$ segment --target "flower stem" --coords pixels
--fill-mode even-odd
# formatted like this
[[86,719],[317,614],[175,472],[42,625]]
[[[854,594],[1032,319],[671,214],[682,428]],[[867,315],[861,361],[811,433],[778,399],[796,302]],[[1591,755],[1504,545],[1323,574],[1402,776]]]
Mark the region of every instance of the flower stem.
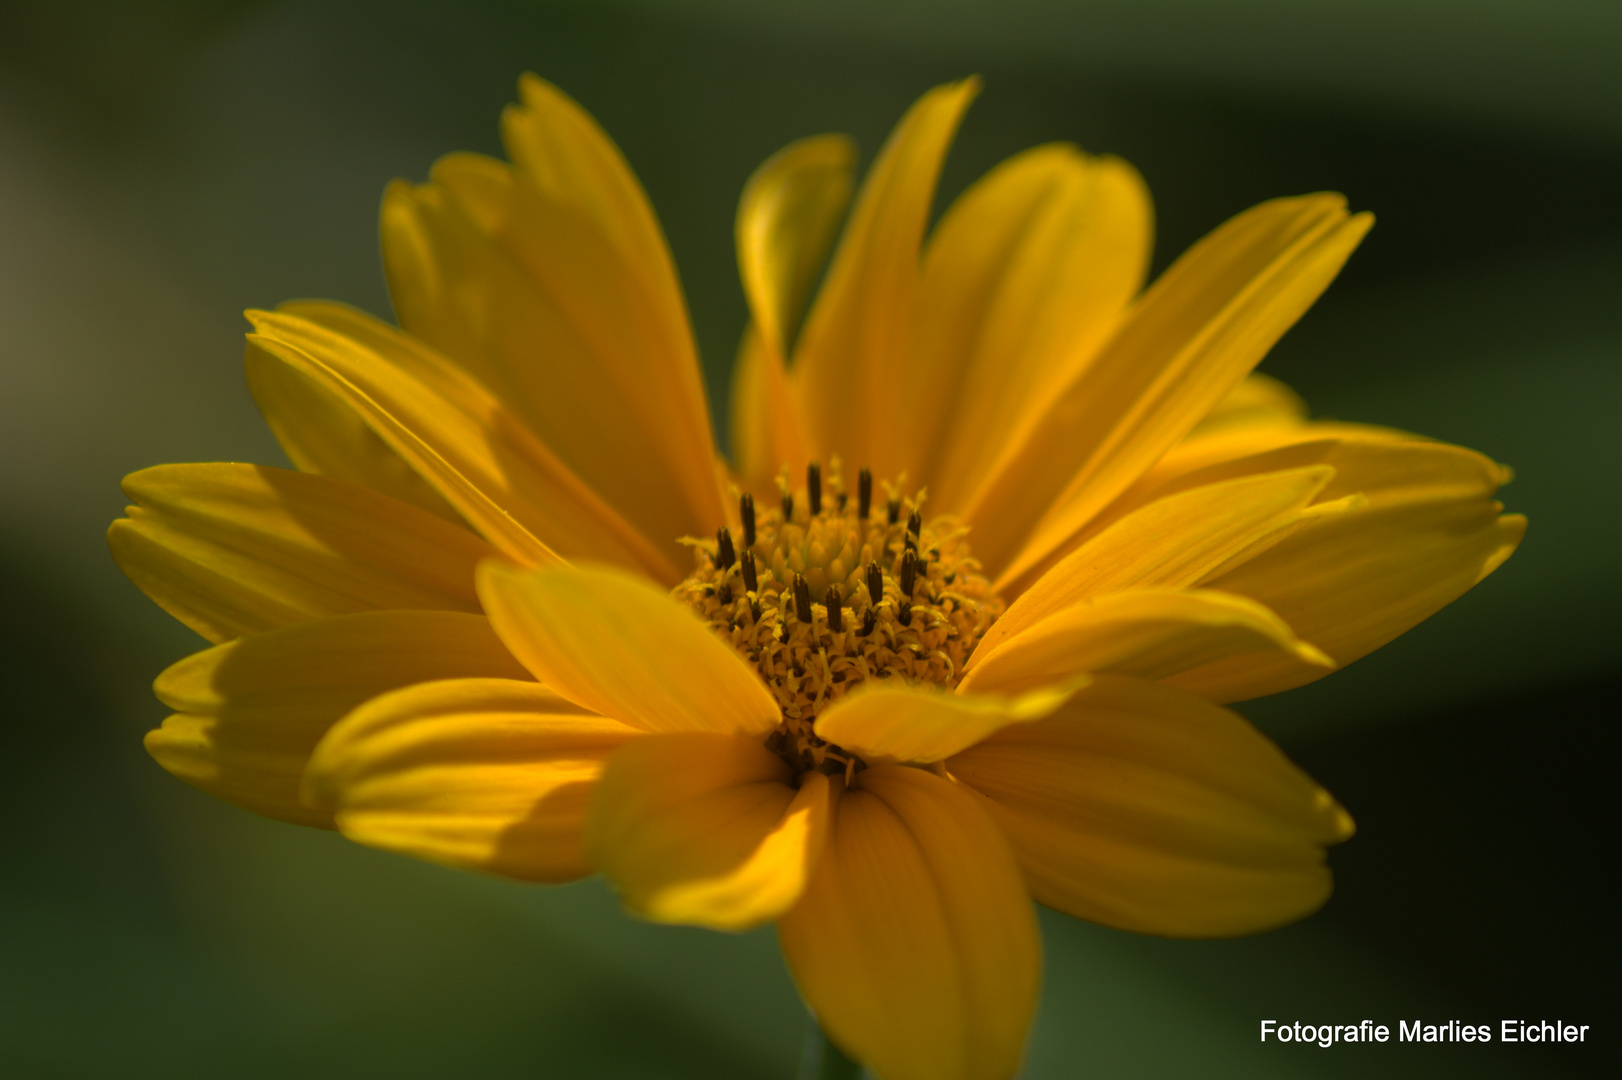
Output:
[[857,1080],[864,1074],[861,1065],[847,1057],[835,1044],[831,1042],[818,1026],[813,1025],[808,1035],[797,1076],[798,1080]]

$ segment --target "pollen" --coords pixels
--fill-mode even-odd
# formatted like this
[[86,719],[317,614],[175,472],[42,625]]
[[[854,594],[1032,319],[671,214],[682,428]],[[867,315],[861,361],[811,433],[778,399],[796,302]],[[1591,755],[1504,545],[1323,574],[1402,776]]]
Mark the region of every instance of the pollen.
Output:
[[875,508],[871,472],[861,469],[854,500],[847,495],[836,458],[826,470],[812,463],[801,489],[790,488],[786,470],[779,476],[777,505],[758,510],[752,494],[739,495],[740,530],[722,527],[713,540],[688,540],[695,553],[695,569],[672,593],[755,666],[776,699],[783,719],[766,744],[799,772],[814,771],[849,775],[865,766],[858,756],[815,735],[812,725],[821,712],[865,681],[895,678],[955,687],[969,654],[1004,607],[968,549],[968,530],[953,517],[926,515],[924,490],[904,495],[901,480],[883,485],[887,500]]

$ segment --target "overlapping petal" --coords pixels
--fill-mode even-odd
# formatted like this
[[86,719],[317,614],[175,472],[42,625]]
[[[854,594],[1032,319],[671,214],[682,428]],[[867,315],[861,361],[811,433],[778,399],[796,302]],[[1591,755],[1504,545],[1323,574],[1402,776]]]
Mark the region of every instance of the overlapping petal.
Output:
[[658,580],[674,581],[678,576],[671,561],[587,487],[497,399],[464,372],[407,335],[358,312],[336,304],[303,303],[275,312],[249,312],[257,332],[250,336],[248,363],[250,382],[266,367],[286,365],[341,399],[450,502],[469,523],[509,557],[526,562],[553,562],[559,557],[586,555],[641,569]]
[[1075,533],[1220,403],[1331,281],[1373,221],[1366,213],[1348,217],[1342,197],[1326,194],[1270,201],[1234,218],[1192,247],[1142,297],[1114,336],[1056,398],[1025,437],[997,450],[998,461],[979,488],[965,499],[962,513],[975,524],[976,553],[1005,580],[1014,579]]
[[983,656],[959,685],[959,693],[988,692],[1014,694],[1068,682],[1085,673],[1119,674],[1149,679],[1166,679],[1203,670],[1226,659],[1260,654],[1264,660],[1328,670],[1335,665],[1321,650],[1297,638],[1285,621],[1254,600],[1213,590],[1136,589],[1081,601],[1035,623]]
[[794,375],[801,397],[812,453],[822,459],[836,453],[854,465],[869,465],[879,477],[896,474],[898,451],[889,419],[904,393],[897,361],[906,350],[919,276],[919,253],[943,156],[968,104],[978,89],[978,79],[938,87],[925,94],[898,124],[865,179],[823,285],[809,313],[796,351]]
[[215,643],[324,616],[376,609],[435,609],[479,612],[472,576],[477,562],[496,553],[492,547],[464,528],[366,488],[319,476],[260,466],[224,463],[156,466],[128,476],[122,487],[135,504],[108,532],[113,555],[126,575],[170,614]]
[[1322,849],[1352,835],[1352,821],[1336,803],[1239,716],[1187,693],[1142,680],[1101,675],[1050,719],[1007,728],[946,763],[950,774],[986,796],[992,818],[1009,839],[1035,898],[1068,914],[1128,930],[1177,937],[1229,936],[1265,930],[1307,915],[1325,901],[1331,884]]
[[429,611],[378,611],[321,618],[210,648],[169,667],[155,682],[156,694],[176,713],[145,737],[147,749],[168,772],[213,795],[267,816],[300,824],[331,826],[330,813],[303,804],[299,787],[312,750],[337,720],[370,697],[427,679],[487,677],[527,680],[528,674],[500,643],[483,616]]
[[1037,720],[1059,708],[1079,683],[1073,678],[1029,688],[1017,694],[958,694],[930,684],[891,685],[877,682],[860,687],[830,706],[815,722],[817,736],[859,754],[868,761],[925,764],[941,761],[1005,726]]
[[708,732],[649,735],[615,752],[594,794],[587,836],[596,865],[613,881],[629,908],[655,921],[706,926],[729,931],[745,930],[778,917],[798,900],[823,848],[835,792],[827,777],[813,771],[801,778],[798,789],[785,762],[753,738]]
[[490,677],[425,682],[371,699],[337,723],[314,749],[303,788],[308,801],[333,815],[338,830],[353,841],[442,863],[541,883],[573,880],[593,870],[581,843],[588,801],[608,756],[641,731],[588,712],[534,682]]
[[1033,912],[1008,843],[987,812],[986,804],[972,793],[924,770],[879,764],[862,772],[837,803],[827,845],[801,901],[778,922],[779,938],[797,984],[827,1035],[886,1080],[1006,1080],[1018,1069],[1040,982],[1040,943]]
[[500,638],[536,677],[567,699],[590,710],[650,732],[701,731],[764,735],[780,720],[777,704],[755,671],[686,608],[643,579],[614,569],[561,567],[527,571],[492,560],[481,565],[477,578],[478,592]]
[[932,490],[932,504],[953,512],[977,489],[997,457],[987,450],[1017,440],[1114,331],[1129,301],[1142,287],[1150,252],[1152,214],[1148,192],[1136,171],[1116,157],[1091,158],[1068,146],[1052,145],[1025,151],[996,167],[955,201],[929,239],[923,264],[914,334],[902,368],[905,399],[890,410],[909,477]]

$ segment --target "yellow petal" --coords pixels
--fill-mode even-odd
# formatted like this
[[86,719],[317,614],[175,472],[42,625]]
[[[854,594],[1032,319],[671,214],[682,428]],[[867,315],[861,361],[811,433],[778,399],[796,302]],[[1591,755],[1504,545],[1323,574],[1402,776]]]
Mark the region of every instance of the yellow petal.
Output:
[[1371,223],[1367,214],[1348,218],[1340,196],[1317,195],[1268,202],[1230,221],[1190,249],[1144,295],[1120,329],[1054,401],[1026,437],[1006,449],[977,492],[968,498],[962,510],[975,527],[975,553],[1005,578],[1013,578],[1064,541],[1119,494],[1218,404],[1329,284]]
[[819,737],[853,751],[869,761],[900,763],[929,763],[939,761],[977,742],[1004,726],[1037,720],[1058,708],[1079,684],[1075,679],[1061,685],[1044,685],[1010,697],[995,693],[958,694],[930,684],[889,685],[870,681],[839,700],[818,717],[814,728]]
[[608,755],[641,732],[609,719],[588,713],[534,682],[483,677],[420,683],[371,699],[338,722],[315,749],[305,779],[305,797],[334,814],[337,829],[353,841],[445,864],[539,882],[571,881],[592,871],[582,843],[588,800]]
[[739,266],[753,321],[735,367],[732,407],[733,456],[743,477],[758,485],[769,481],[784,464],[797,476],[808,461],[803,424],[784,369],[794,332],[850,198],[855,148],[847,137],[826,134],[797,141],[764,162],[746,184],[737,213],[736,232]]
[[1047,617],[1088,598],[1132,588],[1188,588],[1281,539],[1314,518],[1343,512],[1354,504],[1346,501],[1314,505],[1314,500],[1333,478],[1333,469],[1319,465],[1237,478],[1184,491],[1147,504],[1117,521],[1065,557],[1020,595],[991,627],[966,665],[972,669],[982,656]]
[[1115,593],[1083,601],[1038,621],[980,659],[958,687],[959,693],[984,692],[1011,694],[1062,683],[1084,673],[1110,673],[1157,680],[1172,677],[1231,657],[1258,654],[1328,670],[1334,665],[1321,651],[1297,638],[1282,619],[1253,600],[1213,590],[1174,590],[1144,589]]
[[[402,325],[472,373],[535,431],[561,461],[671,557],[677,556],[675,537],[711,532],[720,519],[721,504],[709,463],[714,453],[686,319],[656,224],[618,154],[578,107],[560,98],[555,116],[521,108],[508,118],[509,132],[528,132],[547,146],[555,169],[597,168],[581,159],[608,156],[594,182],[629,189],[627,211],[647,219],[627,231],[603,215],[619,211],[596,204],[599,192],[572,188],[573,179],[544,184],[526,170],[481,155],[453,153],[437,162],[426,185],[393,184],[385,195],[381,229],[390,288]],[[653,248],[621,249],[632,232]],[[627,261],[644,257],[656,260],[641,268]]]
[[687,608],[644,580],[614,569],[561,567],[525,571],[492,560],[479,567],[478,592],[500,638],[535,676],[566,698],[590,710],[650,732],[702,731],[762,735],[775,727],[780,717],[776,702],[754,670]]
[[993,818],[1010,839],[1034,896],[1043,903],[1075,916],[1132,931],[1178,937],[1230,936],[1268,929],[1307,915],[1323,903],[1331,889],[1322,849],[1351,835],[1352,821],[1335,802],[1238,715],[1174,689],[1141,680],[1102,676],[1046,721],[1008,728],[946,763],[950,774],[988,797]]
[[461,525],[465,523],[456,509],[357,414],[342,398],[325,389],[320,382],[286,365],[254,363],[251,357],[247,366],[247,384],[258,408],[292,464],[301,472],[324,476],[382,493]]
[[942,160],[963,113],[979,84],[971,79],[930,90],[906,114],[887,141],[864,182],[822,288],[808,316],[796,353],[794,374],[799,387],[813,453],[823,458],[837,453],[854,467],[869,465],[877,476],[895,475],[898,451],[893,445],[889,420],[902,398],[900,362],[905,352],[919,271],[919,253]]
[[146,748],[165,769],[201,790],[260,814],[300,824],[330,826],[330,814],[306,806],[300,799],[300,782],[311,752],[328,729],[349,710],[377,694],[425,680],[467,677],[527,678],[527,673],[502,646],[483,616],[449,612],[381,611],[319,619],[211,648],[172,665],[155,682],[156,695],[177,713],[146,736]]
[[[1342,666],[1366,655],[1447,605],[1497,568],[1518,546],[1527,524],[1521,515],[1501,515],[1501,504],[1484,500],[1408,504],[1374,509],[1342,520],[1318,522],[1242,566],[1210,581],[1211,586],[1253,598],[1275,610],[1303,638],[1312,642]],[[1278,692],[1319,678],[1324,671],[1289,664],[1276,657],[1259,654],[1230,658],[1174,678],[1173,682],[1217,701],[1236,701]]]
[[827,776],[809,772],[797,792],[785,762],[754,739],[705,731],[647,736],[615,752],[592,799],[586,842],[597,866],[613,881],[628,908],[654,921],[702,926],[729,931],[746,930],[778,917],[797,901],[823,847],[833,794]]
[[258,332],[250,337],[249,368],[283,363],[314,379],[340,397],[421,474],[435,485],[468,521],[507,556],[525,562],[556,561],[556,557],[587,556],[636,567],[662,580],[678,580],[674,565],[575,476],[483,387],[420,343],[367,316],[336,304],[302,303],[278,312],[249,312]]
[[1006,842],[975,795],[923,770],[880,764],[864,771],[837,804],[827,846],[802,900],[778,922],[780,942],[799,989],[829,1038],[885,1080],[1008,1080],[1019,1066],[1040,983],[1040,942],[1032,908]]
[[928,242],[919,289],[917,327],[905,371],[906,405],[892,410],[904,446],[916,452],[904,462],[915,482],[929,485],[933,504],[950,513],[977,489],[996,460],[993,451],[1025,431],[1114,331],[1127,304],[1142,286],[1150,253],[1152,213],[1147,189],[1134,169],[1118,159],[1089,157],[1068,146],[1054,145],[1028,150],[993,169],[953,204]]
[[375,492],[323,477],[245,464],[160,465],[128,476],[122,487],[135,504],[108,532],[113,554],[123,571],[164,609],[211,641],[219,642],[323,616],[376,609],[436,609],[479,612],[472,576],[477,562],[495,550],[464,528]]
[[1306,403],[1285,383],[1254,370],[1242,380],[1195,426],[1189,437],[1193,438],[1246,425],[1293,425],[1307,419]]

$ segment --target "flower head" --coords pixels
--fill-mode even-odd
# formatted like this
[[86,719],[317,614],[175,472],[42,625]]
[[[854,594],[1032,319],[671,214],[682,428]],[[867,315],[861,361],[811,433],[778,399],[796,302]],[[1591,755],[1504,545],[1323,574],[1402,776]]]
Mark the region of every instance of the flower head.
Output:
[[1324,849],[1352,834],[1348,814],[1225,704],[1294,687],[1364,655],[1458,596],[1509,556],[1525,525],[1491,499],[1509,472],[1475,453],[1382,428],[1309,421],[1293,393],[1250,370],[1333,278],[1371,223],[1329,193],[1266,202],[1217,228],[1145,290],[1152,216],[1142,181],[1125,162],[1052,145],[1016,155],[967,189],[925,239],[938,168],[976,83],[932,89],[905,115],[851,203],[854,151],[843,137],[808,138],[772,157],[748,182],[738,214],[739,263],[752,317],[735,372],[731,462],[718,458],[684,305],[656,218],[616,148],[576,104],[529,77],[502,124],[511,163],[460,153],[437,162],[428,184],[391,186],[381,215],[388,280],[402,330],[338,304],[300,302],[251,315],[247,368],[254,395],[298,472],[242,465],[158,466],[127,478],[133,508],[110,532],[120,566],[163,607],[217,644],[165,671],[156,692],[175,712],[146,742],[161,765],[200,788],[258,812],[456,866],[549,883],[602,871],[642,917],[735,930],[775,921],[792,974],[827,1033],[884,1078],[1004,1078],[1016,1071],[1039,989],[1040,947],[1030,899],[1119,928],[1172,936],[1241,935],[1305,916],[1329,895]]

